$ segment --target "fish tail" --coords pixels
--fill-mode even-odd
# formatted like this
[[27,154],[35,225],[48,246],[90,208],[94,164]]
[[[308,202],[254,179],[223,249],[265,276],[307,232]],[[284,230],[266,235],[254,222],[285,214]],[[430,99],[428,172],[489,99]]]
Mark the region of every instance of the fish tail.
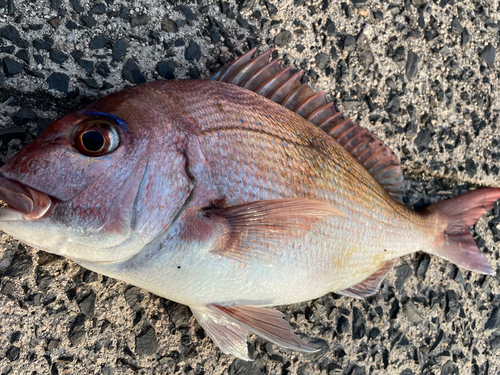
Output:
[[438,241],[439,244],[434,251],[435,254],[468,270],[484,274],[491,275],[495,274],[487,259],[479,250],[474,239],[467,228],[472,225],[482,216],[484,212],[490,210],[498,199],[500,199],[500,189],[494,188],[484,188],[455,197],[430,206],[428,210],[439,217],[439,222],[447,224],[446,229],[439,234]]

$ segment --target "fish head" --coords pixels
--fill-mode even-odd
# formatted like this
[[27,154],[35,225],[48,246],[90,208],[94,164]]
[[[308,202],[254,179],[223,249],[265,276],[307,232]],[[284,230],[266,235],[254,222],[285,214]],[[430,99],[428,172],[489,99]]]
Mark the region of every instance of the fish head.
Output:
[[132,257],[170,225],[191,192],[191,180],[186,171],[186,160],[182,146],[182,139],[165,110],[157,110],[159,103],[151,102],[152,91],[133,88],[98,100],[85,109],[64,116],[47,127],[39,137],[11,158],[0,170],[0,197],[8,206],[0,209],[0,229],[32,246],[79,261],[101,263],[118,262]]

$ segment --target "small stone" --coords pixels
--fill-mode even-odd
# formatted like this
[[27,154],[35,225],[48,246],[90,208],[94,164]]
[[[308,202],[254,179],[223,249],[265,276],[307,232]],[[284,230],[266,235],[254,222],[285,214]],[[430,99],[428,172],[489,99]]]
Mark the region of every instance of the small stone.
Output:
[[101,34],[92,40],[89,44],[89,48],[94,50],[99,49],[101,49],[107,47],[107,48],[111,47],[112,42],[111,42],[110,38],[103,34]]
[[83,314],[87,317],[89,318],[93,318],[94,316],[95,303],[96,299],[96,293],[92,292],[82,300],[79,304],[80,309]]
[[467,175],[470,177],[471,177],[475,176],[477,172],[477,168],[475,163],[472,159],[468,159],[467,158],[465,167]]
[[278,12],[278,11],[277,7],[273,4],[267,1],[266,0],[265,5],[268,11],[270,17],[274,17]]
[[146,355],[148,356],[154,354],[158,349],[158,343],[156,333],[153,327],[149,327],[136,337],[136,355]]
[[60,26],[61,22],[60,18],[56,17],[56,18],[51,19],[49,22],[51,26],[55,29],[56,29]]
[[15,46],[11,45],[12,46],[6,46],[0,47],[0,53],[13,54],[15,50]]
[[49,89],[51,89],[65,93],[69,92],[68,91],[69,85],[69,77],[64,73],[56,73],[58,72],[51,74],[47,79],[47,84],[48,82]]
[[75,50],[71,52],[71,55],[75,61],[77,61],[84,57],[84,53],[83,51]]
[[53,49],[52,48],[49,52],[50,59],[54,62],[59,64],[64,62],[65,61],[69,58],[69,56],[63,52],[59,50]]
[[228,369],[228,375],[264,375],[264,373],[255,362],[247,361],[237,358],[231,363]]
[[496,354],[499,354],[500,352],[500,332],[496,331],[489,337],[489,342],[493,352]]
[[356,46],[356,41],[355,37],[351,35],[347,35],[344,39],[343,50],[350,52],[354,51]]
[[15,331],[10,335],[9,342],[12,344],[18,341],[20,341],[19,340],[21,336],[21,332],[19,331]]
[[143,297],[139,288],[134,286],[127,289],[124,294],[125,294],[125,299],[128,304],[132,309],[132,310],[136,312],[141,310],[140,301],[141,301]]
[[347,333],[349,331],[349,327],[350,327],[348,319],[344,315],[340,315],[337,321],[337,325],[336,329],[339,334]]
[[387,113],[395,115],[399,115],[400,113],[400,103],[398,95],[392,93],[387,104],[384,109]]
[[122,71],[122,77],[127,80],[135,84],[139,84],[147,82],[146,81],[146,79],[136,62],[132,59],[128,59],[124,65]]
[[84,10],[80,2],[80,0],[70,0],[71,3],[76,13],[82,13]]
[[20,355],[20,348],[15,346],[11,346],[6,350],[5,354],[8,359],[12,362],[13,362],[19,359]]
[[114,61],[119,60],[125,56],[127,52],[128,44],[126,39],[122,38],[122,39],[117,40],[114,44],[112,48],[112,57]]
[[315,62],[318,69],[323,70],[324,70],[327,65],[329,61],[329,57],[326,53],[322,52],[319,52],[315,57]]
[[384,12],[379,11],[375,11],[373,14],[374,18],[377,20],[382,20],[384,16],[383,13]]
[[78,26],[75,22],[71,21],[68,21],[65,26],[68,30],[75,30],[79,27]]
[[86,70],[89,75],[93,75],[94,73],[94,62],[89,60],[83,59],[79,59],[78,62],[79,65]]
[[182,13],[183,13],[187,20],[192,21],[198,21],[198,19],[191,9],[187,6],[183,4],[179,5],[178,5],[173,9]]
[[110,72],[110,69],[107,63],[103,61],[96,65],[96,73],[105,78],[109,76]]
[[448,290],[446,293],[446,306],[445,311],[446,315],[446,319],[451,322],[455,320],[460,313],[461,307],[461,305],[458,301],[458,299],[456,293],[452,290]]
[[186,59],[191,61],[195,60],[198,61],[201,57],[201,49],[199,45],[195,42],[191,40],[185,53],[185,57]]
[[274,40],[274,44],[278,47],[284,47],[292,40],[292,36],[291,32],[287,30],[283,30],[275,36]]
[[25,276],[31,273],[33,268],[33,261],[30,255],[26,254],[16,254],[13,259],[11,263],[4,273],[5,276],[16,277],[20,277]]
[[357,339],[362,339],[366,334],[365,319],[364,315],[357,307],[353,307],[352,330],[352,338],[356,340]]
[[454,365],[452,360],[448,360],[443,366],[441,371],[441,375],[459,375],[459,373],[458,369],[456,365]]
[[412,80],[412,79],[417,71],[419,60],[419,58],[417,54],[416,54],[411,50],[409,50],[407,56],[406,72],[406,76],[408,80]]
[[30,59],[29,54],[27,49],[22,49],[18,51],[15,56],[24,61],[28,63],[30,62]]
[[395,286],[397,290],[402,290],[405,282],[409,278],[413,275],[413,271],[411,267],[407,264],[406,263],[402,265],[397,267],[396,268],[396,277]]
[[468,32],[467,28],[463,28],[463,30],[461,34],[461,47],[463,48],[470,40],[470,34]]
[[36,121],[38,117],[36,113],[30,108],[21,108],[12,118],[13,121],[16,126],[21,126],[25,124],[30,121]]
[[336,30],[335,23],[329,18],[328,18],[325,24],[324,28],[328,36],[333,36],[336,34]]
[[5,57],[3,60],[4,70],[5,75],[8,76],[12,76],[18,74],[22,72],[24,68],[24,64],[22,64],[9,57]]
[[431,138],[429,130],[425,129],[421,129],[417,135],[417,136],[414,141],[414,143],[418,150],[421,151],[428,148],[431,140]]
[[15,27],[11,25],[8,25],[0,29],[0,36],[12,42],[17,44],[18,43],[20,39],[20,35],[18,31]]
[[5,77],[3,72],[0,72],[0,85],[2,85],[4,83]]
[[163,78],[168,79],[175,79],[175,74],[176,63],[173,61],[162,61],[157,64],[157,68],[158,72]]
[[410,301],[409,301],[403,305],[403,313],[411,323],[419,323],[423,321],[423,318],[420,314],[416,306]]
[[161,24],[161,29],[164,31],[171,33],[175,33],[179,30],[178,29],[176,22],[172,20],[167,16],[165,16],[162,21]]
[[493,68],[494,66],[495,58],[495,54],[496,52],[494,47],[490,44],[488,44],[482,51],[480,54],[481,58],[487,63],[489,68]]
[[84,25],[90,28],[94,27],[96,25],[96,21],[95,18],[89,15],[87,16],[82,16],[80,19]]
[[104,14],[106,11],[106,7],[104,3],[97,3],[91,10],[91,12],[98,15]]
[[425,275],[429,267],[430,263],[430,256],[426,254],[423,254],[420,262],[417,269],[417,277],[419,280],[423,280],[425,279]]
[[497,306],[492,309],[492,310],[488,319],[484,326],[485,330],[490,330],[499,329],[500,327],[500,308]]
[[142,26],[147,25],[150,19],[148,15],[146,14],[139,15],[141,16],[131,18],[130,21],[131,27],[135,27]]
[[50,48],[53,44],[53,41],[51,40],[38,40],[40,39],[32,41],[32,44],[35,49],[42,50],[46,50]]

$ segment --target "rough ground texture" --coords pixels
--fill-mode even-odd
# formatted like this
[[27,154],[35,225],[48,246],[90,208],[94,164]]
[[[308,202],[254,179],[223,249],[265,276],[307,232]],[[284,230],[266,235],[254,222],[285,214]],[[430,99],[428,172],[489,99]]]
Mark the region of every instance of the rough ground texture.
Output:
[[[482,185],[499,186],[500,142],[498,133],[500,104],[499,33],[500,9],[498,0],[412,0],[401,1],[365,0],[273,0],[267,1],[93,0],[0,0],[0,157],[3,162],[38,135],[55,118],[128,85],[165,78],[203,78],[255,45],[261,51],[273,47],[286,63],[306,71],[306,78],[318,89],[325,90],[337,106],[379,136],[400,156],[409,184],[407,203],[418,208]],[[253,362],[244,362],[222,354],[204,333],[187,308],[118,281],[89,272],[68,261],[26,246],[3,234],[0,250],[0,374],[9,374],[271,374],[499,374],[500,370],[500,284],[497,276],[487,277],[467,272],[436,258],[418,253],[401,259],[376,296],[360,301],[331,294],[314,301],[281,308],[299,334],[321,351],[310,356],[283,350],[251,335],[248,341]],[[500,209],[498,205],[473,228],[479,245],[495,270],[499,270]]]

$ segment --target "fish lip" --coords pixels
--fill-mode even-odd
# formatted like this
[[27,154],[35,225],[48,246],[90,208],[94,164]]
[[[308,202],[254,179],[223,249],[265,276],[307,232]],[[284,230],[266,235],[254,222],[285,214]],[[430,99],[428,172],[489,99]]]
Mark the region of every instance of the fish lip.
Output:
[[41,218],[46,215],[53,206],[54,202],[53,198],[44,193],[15,180],[9,179],[4,176],[0,173],[0,199],[6,203],[9,207],[0,209],[0,221],[36,220]]

